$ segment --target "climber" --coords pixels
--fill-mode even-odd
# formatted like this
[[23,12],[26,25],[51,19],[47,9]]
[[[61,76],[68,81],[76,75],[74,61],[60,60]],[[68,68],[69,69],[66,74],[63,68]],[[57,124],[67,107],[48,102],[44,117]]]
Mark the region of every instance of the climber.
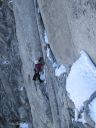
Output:
[[44,80],[41,80],[40,77],[40,71],[41,73],[44,67],[44,62],[43,57],[40,57],[38,61],[35,61],[35,63],[34,74],[33,79],[34,81],[39,80],[40,83],[44,82]]

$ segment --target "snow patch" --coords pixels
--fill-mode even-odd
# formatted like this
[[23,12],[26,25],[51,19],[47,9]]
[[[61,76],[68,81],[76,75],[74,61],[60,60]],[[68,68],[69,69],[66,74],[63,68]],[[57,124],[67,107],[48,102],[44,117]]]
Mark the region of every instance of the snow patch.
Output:
[[28,128],[28,123],[20,123],[20,128]]
[[23,91],[24,87],[22,87],[24,86],[20,87],[20,91]]
[[82,116],[78,121],[83,123],[87,123],[84,117],[84,113],[82,113],[82,115],[80,116]]
[[[66,73],[66,69],[64,65],[63,64],[59,65],[55,62],[54,63],[53,55],[52,55],[50,47],[47,47],[47,56],[50,61],[53,65],[53,67],[55,70],[55,76],[59,77],[61,74]],[[45,43],[46,41],[48,45],[48,39],[45,31]]]
[[55,61],[53,64],[53,68],[57,68],[58,66],[58,65]]
[[14,1],[11,0],[7,3],[12,3]]
[[9,61],[6,60],[1,63],[5,65],[9,64]]
[[[76,107],[75,112],[75,120],[77,121],[78,120],[79,122],[86,123],[86,121],[84,117],[84,113],[81,114],[81,118],[78,119],[78,115],[78,114],[80,110],[77,109]],[[81,109],[83,107],[79,108]]]
[[[70,73],[67,79],[66,87],[68,92],[69,92],[70,96],[70,98],[74,101],[76,108],[76,109],[80,110],[83,105],[84,101],[88,100],[89,98],[96,89],[96,68],[92,62],[87,54],[83,51],[81,51],[81,53],[79,54],[81,54],[79,59],[72,65]],[[95,111],[96,113],[96,104],[94,104],[92,111],[94,111],[94,114],[96,114]],[[95,118],[94,121],[96,120],[96,116],[93,115],[93,118]]]
[[45,43],[49,44],[47,43],[49,43],[47,34],[46,33],[45,31],[44,35]]
[[45,71],[41,71],[43,72],[40,72],[40,79],[44,81],[45,81]]
[[50,48],[47,48],[47,55],[48,59],[52,62],[52,59],[50,53]]
[[62,74],[66,72],[66,69],[64,65],[63,64],[61,65],[55,69],[55,75],[58,77]]
[[91,117],[95,122],[96,124],[96,98],[90,103],[89,107],[90,111],[90,115]]

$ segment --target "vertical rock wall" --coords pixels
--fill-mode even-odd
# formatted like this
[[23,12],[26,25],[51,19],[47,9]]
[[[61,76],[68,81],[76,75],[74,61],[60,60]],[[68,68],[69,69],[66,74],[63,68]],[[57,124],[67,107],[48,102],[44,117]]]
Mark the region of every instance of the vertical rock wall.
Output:
[[41,13],[45,26],[49,41],[54,54],[55,54],[57,59],[60,63],[67,64],[72,64],[77,57],[78,57],[81,50],[84,50],[90,55],[94,62],[96,62],[95,50],[96,46],[96,23],[95,25],[96,19],[96,1],[94,0],[88,1],[90,0],[59,0],[61,1],[55,0],[50,1],[44,0],[38,0],[39,6]]
[[[13,2],[14,8],[14,12],[16,24],[16,29],[17,37],[19,42],[19,46],[20,54],[23,66],[22,67],[23,76],[24,80],[24,84],[28,95],[29,102],[31,107],[31,111],[33,119],[32,121],[33,125],[34,128],[43,128],[47,127],[52,128],[61,128],[66,127],[64,128],[69,128],[73,127],[70,117],[70,114],[74,119],[74,114],[72,115],[73,112],[74,106],[72,106],[73,108],[69,107],[70,102],[66,101],[69,100],[67,96],[65,87],[64,85],[66,84],[64,80],[67,79],[63,77],[63,80],[57,80],[57,79],[51,69],[52,68],[49,62],[45,59],[47,67],[46,69],[48,95],[46,96],[50,96],[46,98],[45,90],[43,94],[41,90],[42,86],[38,83],[34,83],[32,79],[34,68],[34,66],[33,61],[37,59],[41,56],[42,56],[42,48],[40,43],[40,39],[38,29],[38,23],[36,19],[36,15],[37,13],[35,9],[35,4],[33,0],[24,0],[18,1],[20,0],[14,0]],[[82,1],[77,0],[76,3],[70,0],[69,1],[63,0],[60,1],[56,0],[49,1],[45,0],[38,0],[39,7],[42,17],[44,23],[45,29],[47,33],[50,45],[57,60],[61,63],[68,64],[72,64],[78,55],[80,50],[84,49],[94,57],[90,51],[90,47],[91,45],[89,39],[86,41],[84,41],[88,39],[83,38],[81,28],[80,29],[77,25],[80,21],[76,22],[79,16],[80,17],[82,13],[81,9]],[[49,114],[51,118],[49,118],[47,113],[49,108],[50,113],[52,112],[52,114],[53,115]],[[87,42],[83,46],[83,41]],[[80,8],[78,9],[79,6],[76,6],[80,4]],[[80,23],[81,26],[84,24]],[[85,16],[85,11],[83,13]],[[76,125],[78,124],[76,121]],[[92,49],[94,50],[93,46]],[[72,17],[72,22],[71,20]],[[85,30],[84,33],[85,35]]]
[[72,37],[70,29],[68,22],[67,15],[66,16],[65,0],[57,1],[59,0],[46,1],[48,0],[38,0],[39,7],[44,23],[46,31],[48,36],[49,42],[51,46],[53,52],[56,58],[60,63],[71,64],[74,60],[76,56],[75,52],[75,48],[73,44]]
[[[12,120],[19,120],[18,106],[18,102],[17,101],[19,97],[17,96],[16,98],[17,91],[15,89],[19,88],[18,87],[18,81],[20,81],[14,78],[17,77],[17,73],[19,75],[20,75],[20,71],[19,73],[18,68],[20,68],[21,65],[19,65],[18,64],[19,56],[15,54],[15,56],[14,55],[15,51],[16,53],[16,49],[13,53],[12,51],[14,48],[14,30],[13,26],[14,22],[13,18],[13,14],[9,8],[7,4],[8,3],[2,3],[2,5],[0,11],[0,116],[2,120],[3,117],[3,122],[1,121],[1,126],[3,125],[4,127],[4,124],[6,128],[7,124],[9,128],[9,126],[11,127],[9,123]],[[18,65],[18,67],[13,71],[14,65]],[[15,59],[13,61],[13,57],[17,57],[17,63]],[[14,74],[15,72],[16,74]],[[15,93],[13,92],[15,91]],[[17,46],[16,47],[17,49]]]
[[[25,86],[27,93],[31,109],[31,111],[33,119],[33,127],[36,128],[42,128],[53,127],[49,117],[48,118],[47,109],[51,110],[50,109],[49,102],[45,95],[44,95],[40,89],[40,87],[43,88],[41,87],[43,86],[39,86],[38,82],[36,85],[32,79],[34,71],[34,66],[33,62],[34,60],[39,58],[42,54],[42,51],[40,41],[37,24],[35,13],[34,2],[33,0],[14,0],[13,2],[15,19],[16,23],[16,31],[19,44],[19,49],[22,62],[23,66],[22,68],[23,76],[25,82]],[[37,87],[37,91],[36,89]]]
[[96,49],[96,28],[95,30],[96,26],[96,1],[94,0],[79,0],[73,1],[75,0],[68,1],[66,0],[66,12],[68,19],[68,21],[70,28],[72,36],[73,42],[75,46],[77,53],[78,56],[81,50],[85,50],[96,64],[95,47]]
[[[22,63],[20,58],[18,46],[18,42],[16,37],[15,26],[15,21],[12,8],[10,8],[8,1],[5,1],[1,2],[0,0],[0,128],[14,128],[16,127],[16,123],[18,123],[23,120],[28,121],[30,122],[31,116],[30,111],[30,107],[28,101],[28,99],[26,95],[26,91],[23,89],[21,92],[21,87],[25,87],[23,86],[23,82],[24,84],[21,71]],[[22,107],[26,114],[25,113],[21,120],[22,111],[19,111]]]

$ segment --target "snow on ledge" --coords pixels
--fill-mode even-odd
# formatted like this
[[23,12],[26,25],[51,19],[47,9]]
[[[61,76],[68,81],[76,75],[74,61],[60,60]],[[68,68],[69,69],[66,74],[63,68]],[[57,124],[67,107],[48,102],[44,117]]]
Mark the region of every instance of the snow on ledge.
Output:
[[50,48],[47,48],[47,55],[48,59],[52,62],[52,60],[50,52]]
[[44,35],[45,43],[48,44],[49,43],[47,34],[46,33],[45,31]]
[[20,123],[20,128],[29,128],[28,125],[28,123],[24,123],[26,122],[22,123],[24,122]]
[[[96,68],[92,62],[87,54],[83,51],[81,51],[80,54],[80,56],[78,60],[73,64],[69,75],[68,76],[66,84],[67,91],[69,92],[70,96],[70,98],[74,101],[76,108],[76,109],[81,110],[79,109],[83,106],[83,102],[89,99],[89,98],[96,89]],[[91,116],[94,121],[96,121],[96,102],[95,102],[92,110],[94,109],[94,113],[93,117]],[[95,110],[94,107],[94,105],[95,106]]]
[[60,66],[55,69],[55,74],[58,78],[61,74],[66,73],[66,69],[64,65],[62,63]]
[[96,98],[90,103],[89,107],[90,111],[90,115],[91,117],[95,122],[96,124]]
[[[53,63],[53,67],[55,70],[55,76],[59,77],[61,74],[66,73],[66,69],[64,65],[63,64],[59,65],[55,62],[53,62],[53,58],[52,57],[54,56],[52,56],[50,47],[47,47],[47,56],[49,60],[49,61]],[[45,42],[47,45],[49,41],[48,42],[48,38],[45,30],[44,36]]]
[[55,76],[59,77],[61,74],[66,73],[66,69],[64,65],[63,64],[59,65],[55,62],[53,63],[53,58],[52,57],[50,52],[50,48],[47,48],[47,56],[48,58],[53,64],[53,68],[55,69]]

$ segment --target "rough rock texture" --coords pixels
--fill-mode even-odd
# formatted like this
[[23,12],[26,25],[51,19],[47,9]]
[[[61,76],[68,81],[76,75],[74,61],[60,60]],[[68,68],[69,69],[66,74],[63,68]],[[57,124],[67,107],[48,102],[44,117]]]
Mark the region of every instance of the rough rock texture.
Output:
[[[72,64],[73,61],[78,57],[79,51],[80,49],[84,48],[88,53],[92,55],[89,51],[85,46],[81,48],[81,42],[76,42],[79,44],[75,44],[75,40],[77,36],[77,35],[73,36],[73,30],[71,22],[69,22],[71,16],[70,12],[71,6],[73,2],[71,1],[57,1],[38,0],[38,5],[36,0],[24,0],[18,1],[20,0],[14,0],[13,3],[15,20],[16,24],[16,32],[19,44],[19,48],[21,60],[23,65],[22,64],[22,69],[24,81],[24,85],[26,89],[31,109],[32,119],[33,128],[64,128],[79,127],[83,128],[88,126],[84,126],[81,122],[75,122],[74,119],[74,104],[69,98],[66,91],[66,77],[62,75],[59,79],[55,76],[54,71],[52,67],[52,62],[51,64],[46,56],[46,52],[44,52],[44,31],[46,30],[51,47],[57,61],[61,63],[68,64]],[[37,82],[35,84],[32,80],[33,73],[34,69],[34,65],[33,64],[34,60],[39,58],[39,57],[43,55],[44,56],[46,65],[45,68],[46,75],[46,79],[47,83],[41,84]],[[74,20],[74,17],[72,17],[72,24]],[[75,31],[76,30],[78,29],[74,27]],[[79,38],[79,33],[78,36]]]
[[[69,0],[60,0],[62,1],[54,0],[13,0],[13,7],[12,5],[12,1],[8,0],[4,0],[2,5],[0,2],[1,9],[0,7],[0,128],[16,128],[16,122],[20,122],[24,121],[28,122],[30,128],[88,128],[95,125],[88,124],[88,123],[84,125],[80,122],[74,121],[74,111],[75,107],[73,102],[69,98],[66,89],[66,74],[61,75],[59,78],[56,77],[52,66],[53,62],[57,60],[59,62],[65,64],[72,64],[78,56],[80,50],[83,49],[87,51],[94,61],[96,61],[94,49],[95,47],[95,31],[96,31],[93,27],[95,22],[95,1],[81,0],[75,0],[77,1]],[[38,59],[41,55],[44,57],[45,63],[46,83],[40,84],[37,80],[35,83],[32,79],[34,72],[34,60]],[[47,57],[45,49],[44,31],[48,32],[47,33],[51,48],[51,53],[54,59],[50,62]],[[93,95],[85,105],[88,108],[88,102],[91,102]],[[83,30],[83,25],[85,27]]]
[[[21,72],[22,63],[20,57],[18,50],[18,42],[16,38],[15,23],[13,12],[11,8],[9,6],[6,0],[0,5],[2,5],[0,9],[0,128],[15,128],[17,123],[23,120],[28,121],[30,122],[31,116],[30,112],[30,108],[28,100],[25,89],[21,90],[21,86],[22,88],[24,87],[23,83],[23,78]],[[21,108],[23,108],[23,109],[26,114],[24,114],[22,115],[22,111]],[[21,114],[22,116],[21,118]]]
[[96,45],[96,28],[95,30],[96,24],[95,25],[96,21],[96,1],[94,0],[77,0],[79,1],[74,2],[76,1],[68,1],[66,2],[67,6],[66,10],[69,24],[72,36],[73,42],[77,51],[77,54],[79,54],[82,49],[86,51],[95,63],[96,63],[95,49]]
[[75,56],[75,50],[72,40],[72,38],[68,22],[65,7],[64,9],[65,5],[65,4],[64,0],[59,1],[57,0],[48,1],[46,0],[38,0],[39,5],[41,13],[45,26],[49,41],[54,54],[55,54],[56,57],[59,62],[63,62],[64,64],[66,63],[70,64],[74,60]]
[[61,63],[66,64],[64,63],[70,64],[78,57],[79,53],[82,49],[86,51],[91,57],[96,64],[95,48],[96,46],[96,24],[96,1],[94,0],[59,0],[61,1],[55,0],[49,0],[51,1],[45,0],[38,0],[39,5],[41,13],[45,26],[49,41],[52,48],[53,52],[56,56],[57,60]]
[[[25,82],[25,87],[27,92],[32,114],[33,120],[33,127],[36,128],[54,128],[65,128],[69,127],[71,128],[71,121],[67,103],[66,99],[65,80],[64,76],[63,76],[60,78],[62,79],[57,81],[57,79],[54,73],[51,65],[46,57],[46,51],[44,55],[44,56],[46,64],[46,76],[47,84],[44,84],[40,85],[40,84],[36,82],[35,84],[32,80],[33,72],[33,62],[34,58],[38,58],[41,53],[41,56],[44,49],[43,50],[43,43],[41,46],[40,42],[42,42],[39,37],[43,37],[39,35],[40,33],[39,23],[37,20],[38,16],[36,16],[36,6],[34,2],[35,1],[30,0],[26,1],[22,0],[21,1],[17,0],[14,0],[13,5],[14,3],[14,12],[16,24],[16,31],[19,43],[19,47],[21,59],[23,64],[22,71],[23,71],[23,75]],[[37,48],[35,47],[38,47],[38,50],[33,50]],[[23,16],[27,15],[26,16],[26,17]],[[25,3],[27,4],[22,4]],[[31,9],[31,14],[30,12]],[[37,92],[36,90],[37,87]],[[61,84],[60,82],[61,80]],[[64,94],[63,92],[64,90]]]
[[[41,47],[39,34],[36,19],[35,12],[34,1],[30,0],[26,1],[27,0],[22,0],[20,1],[18,0],[14,0],[13,5],[14,3],[14,12],[16,24],[17,38],[18,36],[20,54],[23,65],[22,69],[23,73],[23,75],[25,82],[25,86],[28,96],[29,102],[31,107],[31,111],[33,119],[33,126],[34,128],[38,128],[53,127],[52,121],[51,118],[48,117],[48,115],[50,115],[50,107],[49,100],[47,99],[46,98],[45,94],[43,94],[41,89],[40,90],[38,82],[36,85],[35,84],[32,79],[33,75],[34,68],[33,64],[34,58],[37,59],[42,55],[42,51]],[[42,88],[43,85],[41,85],[41,88]],[[37,88],[37,92],[36,89],[36,88]],[[46,86],[45,84],[44,86]]]

